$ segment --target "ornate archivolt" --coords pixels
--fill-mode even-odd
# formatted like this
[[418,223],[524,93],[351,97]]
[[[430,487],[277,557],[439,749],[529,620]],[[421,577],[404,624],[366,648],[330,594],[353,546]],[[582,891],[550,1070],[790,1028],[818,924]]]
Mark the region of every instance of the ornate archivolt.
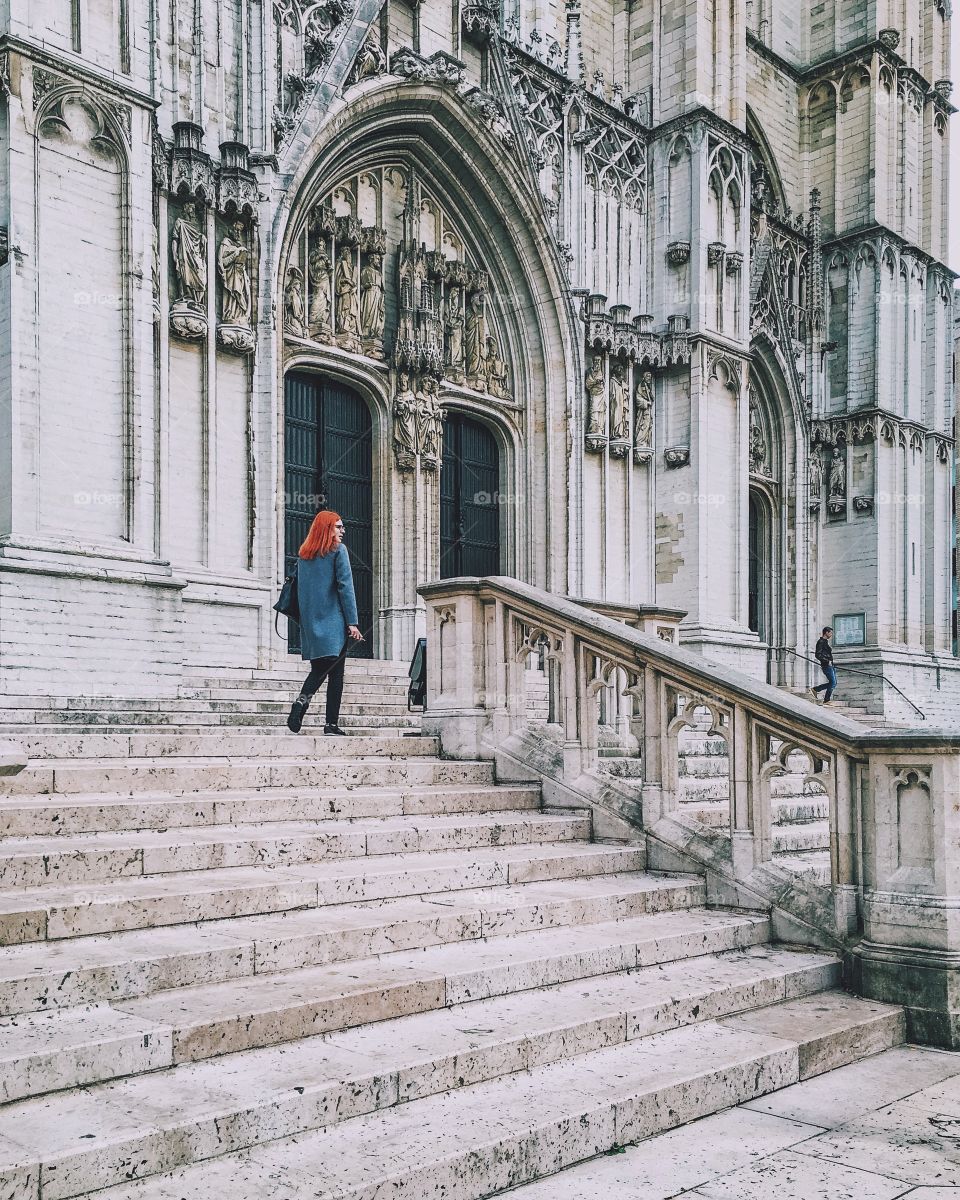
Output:
[[284,276],[283,323],[285,338],[302,352],[304,342],[337,349],[389,370],[393,400],[393,442],[398,468],[436,470],[441,459],[443,392],[464,391],[497,406],[514,404],[514,370],[487,269],[470,250],[459,225],[442,202],[422,182],[410,162],[393,161],[350,174],[324,193],[309,209],[295,237]]

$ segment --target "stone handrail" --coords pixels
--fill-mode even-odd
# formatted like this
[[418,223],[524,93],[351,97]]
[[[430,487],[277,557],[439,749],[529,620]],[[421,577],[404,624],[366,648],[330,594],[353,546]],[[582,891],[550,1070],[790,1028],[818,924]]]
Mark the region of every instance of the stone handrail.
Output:
[[[849,982],[864,994],[905,1004],[913,1040],[960,1046],[960,732],[934,729],[873,729],[550,593],[507,577],[447,579],[419,589],[426,605],[429,661],[425,730],[440,736],[445,754],[518,763],[550,785],[551,802],[590,804],[596,815],[615,816],[629,836],[645,837],[654,865],[707,870],[715,899],[738,904],[764,902],[779,918],[783,936],[839,946],[845,954]],[[826,889],[789,873],[773,861],[771,780],[804,755],[807,778],[821,784],[829,799],[830,883]],[[709,734],[725,740],[729,764],[729,832],[722,845],[679,813],[678,737],[695,713],[709,714]],[[600,694],[624,706],[620,721],[627,743],[637,748],[639,792],[598,772]],[[545,734],[528,721],[525,690],[526,658],[543,653],[550,678],[554,754],[544,755]]]

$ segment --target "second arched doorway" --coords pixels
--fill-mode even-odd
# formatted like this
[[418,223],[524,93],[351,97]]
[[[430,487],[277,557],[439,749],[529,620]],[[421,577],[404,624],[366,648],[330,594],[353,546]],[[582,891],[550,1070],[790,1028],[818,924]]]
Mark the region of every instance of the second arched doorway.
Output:
[[[366,640],[354,655],[372,657],[373,588],[372,422],[367,404],[353,389],[322,375],[308,372],[289,372],[285,379],[285,571],[293,571],[298,551],[317,512],[326,508],[340,513],[346,525],[345,542],[349,550],[358,607],[359,623]],[[299,654],[299,629],[291,622],[287,649]]]
[[444,423],[442,467],[440,482],[440,554],[439,573],[441,578],[499,574],[501,570],[500,534],[500,456],[496,439],[486,426],[462,413],[451,410]]

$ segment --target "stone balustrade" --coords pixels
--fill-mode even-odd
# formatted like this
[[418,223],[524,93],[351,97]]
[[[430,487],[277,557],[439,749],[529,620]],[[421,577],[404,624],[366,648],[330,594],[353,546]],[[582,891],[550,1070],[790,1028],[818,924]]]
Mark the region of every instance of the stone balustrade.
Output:
[[[445,754],[496,760],[498,775],[541,779],[548,803],[592,808],[596,835],[646,841],[650,866],[705,872],[713,902],[770,909],[782,940],[838,946],[844,953],[849,985],[868,997],[905,1004],[912,1040],[960,1048],[960,733],[931,729],[870,729],[859,722],[736,672],[575,602],[505,577],[450,579],[423,587],[430,659],[424,733],[440,735]],[[804,755],[807,778],[820,784],[829,798],[830,877],[828,886],[791,874],[773,860],[771,782]],[[678,737],[692,725],[725,742],[729,767],[729,827],[719,833],[699,826],[679,810]],[[599,771],[600,708],[639,761],[635,779],[615,780]],[[526,705],[527,658],[536,651],[545,663],[550,695],[548,723],[531,723]]]

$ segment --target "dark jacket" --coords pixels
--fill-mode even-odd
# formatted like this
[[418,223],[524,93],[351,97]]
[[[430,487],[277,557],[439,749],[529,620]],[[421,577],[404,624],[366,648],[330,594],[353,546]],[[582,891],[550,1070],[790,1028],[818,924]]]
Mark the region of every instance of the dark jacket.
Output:
[[825,637],[821,637],[816,644],[815,656],[822,666],[833,661],[833,656],[831,644]]

